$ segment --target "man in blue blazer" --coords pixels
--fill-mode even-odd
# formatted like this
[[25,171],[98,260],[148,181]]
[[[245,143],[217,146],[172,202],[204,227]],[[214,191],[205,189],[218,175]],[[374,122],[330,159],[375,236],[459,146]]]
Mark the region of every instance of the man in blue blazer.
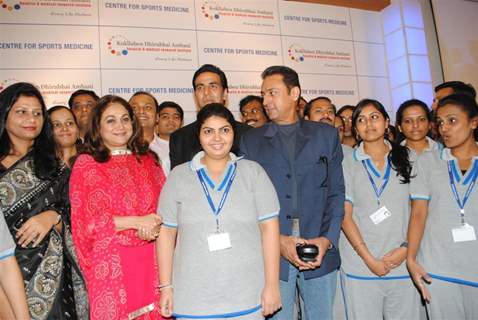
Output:
[[[297,283],[304,302],[305,315],[304,319],[331,319],[333,300],[335,294],[337,274],[340,263],[338,248],[339,235],[344,213],[344,185],[342,167],[342,151],[337,130],[328,124],[299,120],[296,109],[301,90],[297,73],[290,68],[283,66],[273,66],[266,69],[262,74],[263,83],[261,89],[265,109],[271,121],[261,128],[250,130],[242,136],[241,151],[246,158],[256,161],[263,166],[275,186],[280,202],[281,259],[280,266],[280,288],[283,308],[273,318],[293,320],[293,308]],[[315,244],[320,250],[315,262],[305,262],[298,258],[296,247],[300,244]]]

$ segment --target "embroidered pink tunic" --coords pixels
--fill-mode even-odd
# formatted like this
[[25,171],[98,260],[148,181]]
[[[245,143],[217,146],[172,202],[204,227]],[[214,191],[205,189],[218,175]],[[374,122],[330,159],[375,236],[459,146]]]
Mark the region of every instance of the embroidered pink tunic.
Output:
[[151,156],[142,156],[140,163],[134,155],[113,155],[108,162],[102,163],[96,162],[90,155],[80,155],[74,165],[70,180],[71,215],[73,240],[77,250],[80,265],[85,277],[90,305],[91,320],[128,319],[128,314],[153,303],[154,310],[137,319],[161,319],[158,306],[159,296],[155,288],[158,284],[158,275],[156,263],[154,242],[147,242],[137,238],[135,230],[115,231],[113,216],[141,216],[156,212],[159,194],[166,178],[161,167],[155,163]]

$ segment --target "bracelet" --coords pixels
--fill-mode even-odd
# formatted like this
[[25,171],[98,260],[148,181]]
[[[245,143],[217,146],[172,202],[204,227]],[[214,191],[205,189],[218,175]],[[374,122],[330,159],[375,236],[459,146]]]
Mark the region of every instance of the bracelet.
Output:
[[400,247],[407,248],[408,248],[408,243],[409,242],[405,241],[401,244],[400,243]]
[[158,291],[163,291],[165,289],[169,288],[173,288],[173,285],[171,284],[168,284],[164,285],[160,285],[156,287],[160,290]]

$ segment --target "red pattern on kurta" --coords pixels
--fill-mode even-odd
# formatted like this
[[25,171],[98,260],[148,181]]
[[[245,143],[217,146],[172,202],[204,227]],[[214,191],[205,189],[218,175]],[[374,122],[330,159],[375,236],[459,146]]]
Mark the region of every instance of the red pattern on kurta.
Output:
[[154,242],[147,242],[137,238],[135,229],[116,233],[113,216],[141,216],[156,212],[159,195],[165,180],[161,166],[157,165],[150,155],[142,156],[140,161],[133,155],[118,155],[103,163],[96,162],[90,155],[80,155],[76,161],[71,174],[70,184],[71,215],[73,240],[77,251],[80,265],[85,277],[90,305],[91,320],[101,320],[126,319],[129,313],[151,303],[155,303],[155,310],[137,319],[161,319],[158,306],[159,294],[155,288],[158,284],[158,276]]

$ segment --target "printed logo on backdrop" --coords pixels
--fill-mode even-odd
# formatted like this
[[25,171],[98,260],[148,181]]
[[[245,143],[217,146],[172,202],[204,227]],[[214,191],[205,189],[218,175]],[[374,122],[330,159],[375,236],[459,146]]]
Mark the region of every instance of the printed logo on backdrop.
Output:
[[46,105],[49,107],[57,105],[67,105],[67,102],[72,93],[77,90],[82,89],[90,90],[95,91],[93,83],[82,82],[74,83],[65,83],[47,82],[43,82],[45,83],[33,84],[38,88],[42,94],[45,100]]
[[[253,26],[267,26],[272,27],[276,24],[270,24],[275,19],[274,12],[267,8],[255,8],[248,6],[239,6],[242,2],[236,2],[232,4],[226,1],[216,1],[206,0],[202,2],[201,8],[201,12],[204,19],[211,21],[227,18],[237,20],[242,20],[242,24]],[[259,1],[255,6],[262,4]],[[262,20],[262,23],[258,22]]]
[[304,61],[304,56],[301,52],[303,51],[303,49],[300,45],[294,44],[290,46],[288,50],[288,54],[289,58],[293,61],[300,62]]
[[313,97],[320,96],[326,96],[330,97],[337,96],[355,96],[356,94],[355,90],[351,89],[339,89],[323,88],[319,89],[313,88],[302,88],[301,90],[301,94],[304,95],[308,95]]
[[[58,9],[62,8],[66,9],[81,8],[92,8],[91,0],[67,0],[69,1],[61,0],[54,0],[32,1],[14,1],[0,0],[0,4],[1,8],[7,11],[18,11],[23,8],[27,8]],[[54,15],[54,12],[51,14]]]
[[260,95],[261,89],[259,85],[253,84],[240,84],[236,85],[232,84],[228,86],[228,93],[231,95],[238,95],[242,97],[246,96],[247,95]]
[[[110,37],[107,43],[107,49],[111,55],[118,56],[134,55],[155,53],[169,56],[169,60],[180,61],[192,61],[192,58],[187,57],[172,57],[178,55],[192,54],[192,47],[191,43],[176,41],[147,40],[131,40],[122,35],[115,35]],[[156,57],[156,60],[160,60],[167,59],[168,57]]]
[[18,1],[12,1],[0,0],[0,4],[1,8],[7,11],[11,11],[20,10],[21,8],[20,2]]
[[0,80],[0,92],[4,90],[7,87],[17,82],[20,82],[17,79],[13,78],[7,78],[9,79],[4,79]]
[[343,19],[334,18],[330,18],[314,16],[309,16],[289,15],[284,15],[283,17],[284,21],[300,23],[320,24],[325,25],[343,26],[347,26],[347,21]]
[[296,63],[301,63],[305,61],[318,61],[322,62],[324,67],[343,68],[352,68],[352,57],[350,52],[345,51],[341,50],[309,48],[305,48],[299,44],[291,44],[288,49],[288,56],[290,60]]

